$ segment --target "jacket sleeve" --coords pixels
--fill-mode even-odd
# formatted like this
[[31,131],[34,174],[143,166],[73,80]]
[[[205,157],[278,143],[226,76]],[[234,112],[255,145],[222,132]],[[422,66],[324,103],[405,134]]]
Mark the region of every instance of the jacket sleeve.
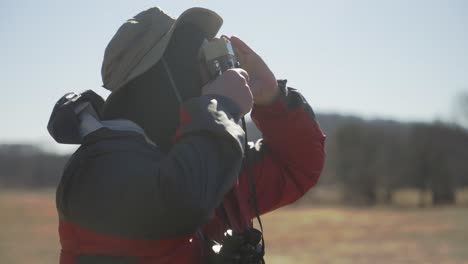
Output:
[[[248,167],[244,168],[239,183],[242,189],[249,190],[248,174],[252,174],[255,181],[257,204],[260,215],[266,213],[293,202],[300,198],[312,187],[316,184],[324,165],[325,155],[324,148],[325,136],[321,130],[315,118],[315,114],[302,95],[296,90],[292,88],[285,88],[281,97],[271,106],[254,106],[252,113],[252,119],[263,135],[263,139],[250,147],[247,154],[249,158]],[[251,208],[251,217],[255,217],[255,211]]]
[[[75,162],[77,169],[65,173],[58,191],[58,207],[62,217],[77,224],[102,233],[125,237],[145,239],[161,239],[178,237],[193,234],[199,226],[207,222],[211,217],[215,208],[220,204],[224,196],[236,182],[241,171],[245,133],[238,124],[240,110],[229,98],[208,95],[190,99],[181,106],[181,125],[177,133],[177,139],[169,153],[164,154],[141,138],[138,142],[135,137],[115,136],[102,137],[93,144],[93,138],[107,131],[102,129],[90,134],[80,148],[87,153],[81,164]],[[74,177],[74,172],[81,175]]]
[[232,101],[224,97],[210,95],[210,97],[203,97],[185,103],[181,112],[181,125],[176,134],[176,143],[167,157],[157,167],[161,187],[158,199],[163,205],[167,205],[165,214],[174,215],[175,219],[188,221],[188,231],[192,232],[202,224],[206,223],[211,217],[215,209],[222,201],[225,195],[237,181],[241,169],[244,152],[245,133],[238,124],[240,111]]

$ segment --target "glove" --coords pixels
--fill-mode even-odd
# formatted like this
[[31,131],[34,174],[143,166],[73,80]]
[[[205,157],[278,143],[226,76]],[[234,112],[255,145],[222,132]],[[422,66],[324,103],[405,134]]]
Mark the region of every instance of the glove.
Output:
[[49,133],[56,142],[64,144],[80,144],[82,140],[79,132],[80,122],[77,109],[79,105],[85,102],[90,103],[97,113],[99,120],[101,117],[101,110],[104,104],[104,99],[90,89],[80,94],[77,94],[72,92],[66,94],[58,100],[54,107],[48,122],[47,129]]

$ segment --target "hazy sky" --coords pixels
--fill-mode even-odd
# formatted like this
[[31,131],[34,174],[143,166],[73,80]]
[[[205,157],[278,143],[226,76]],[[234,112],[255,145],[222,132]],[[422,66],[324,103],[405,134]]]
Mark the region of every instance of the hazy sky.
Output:
[[0,4],[0,85],[2,93],[0,97],[0,117],[2,121],[0,142],[27,141],[41,142],[46,145],[52,144],[45,127],[53,105],[65,92],[92,89],[104,96],[108,94],[101,86],[100,70],[104,49],[119,26],[127,19],[147,8],[157,5],[173,16],[192,6],[201,6],[216,10],[225,20],[220,33],[240,36],[263,57],[278,78],[287,78],[290,85],[301,90],[316,111],[354,114],[369,118],[378,117],[409,121],[419,120],[430,121],[439,118],[450,118],[454,97],[459,91],[468,90],[468,1],[461,0],[419,1],[402,0],[380,1],[373,0],[313,1],[309,0],[269,1],[183,0],[147,1],[141,0],[125,1],[119,0],[43,1],[2,0]]

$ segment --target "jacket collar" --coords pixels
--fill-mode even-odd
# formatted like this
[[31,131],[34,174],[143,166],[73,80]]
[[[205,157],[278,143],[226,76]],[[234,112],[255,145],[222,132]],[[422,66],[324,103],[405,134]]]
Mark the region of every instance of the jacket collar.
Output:
[[80,137],[83,138],[88,135],[102,128],[107,128],[111,130],[122,131],[126,131],[135,132],[143,135],[147,142],[155,146],[155,143],[150,140],[145,133],[142,127],[130,120],[126,119],[99,120],[97,113],[89,102],[84,102],[75,108],[75,112],[78,116],[80,123],[79,129]]

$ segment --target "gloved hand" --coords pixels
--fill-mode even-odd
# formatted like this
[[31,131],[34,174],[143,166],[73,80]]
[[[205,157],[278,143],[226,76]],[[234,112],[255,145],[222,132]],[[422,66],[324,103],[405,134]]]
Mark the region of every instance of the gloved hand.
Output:
[[47,127],[49,134],[54,138],[56,142],[66,144],[80,144],[82,140],[79,131],[80,122],[77,109],[82,103],[87,102],[91,104],[96,113],[98,118],[100,117],[100,111],[104,104],[104,100],[92,90],[88,90],[80,94],[72,93],[67,93],[58,100],[53,109]]
[[248,113],[252,108],[253,104],[253,96],[248,83],[249,79],[249,76],[245,70],[241,69],[229,69],[213,81],[205,85],[202,89],[202,95],[212,94],[221,95],[229,98],[240,107],[241,113],[241,117]]

